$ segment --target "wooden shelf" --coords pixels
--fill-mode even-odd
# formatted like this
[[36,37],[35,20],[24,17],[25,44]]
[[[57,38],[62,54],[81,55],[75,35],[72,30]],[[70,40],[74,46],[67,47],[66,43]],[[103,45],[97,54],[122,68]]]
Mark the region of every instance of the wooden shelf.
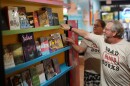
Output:
[[22,64],[16,65],[16,66],[5,70],[5,74],[10,74],[14,72],[22,69],[30,66],[36,63],[51,57],[55,55],[59,54],[65,51],[70,49],[70,46],[57,50],[56,51],[51,53],[47,55],[43,55],[39,57],[29,61]]
[[34,32],[36,32],[46,30],[59,29],[61,27],[59,26],[48,26],[50,27],[45,27],[31,28],[24,29],[16,30],[4,30],[2,31],[2,35],[10,35],[23,33]]
[[72,69],[72,66],[68,66],[65,64],[61,64],[63,65],[60,65],[61,72],[57,75],[48,80],[40,85],[41,86],[47,86],[59,78],[66,73]]

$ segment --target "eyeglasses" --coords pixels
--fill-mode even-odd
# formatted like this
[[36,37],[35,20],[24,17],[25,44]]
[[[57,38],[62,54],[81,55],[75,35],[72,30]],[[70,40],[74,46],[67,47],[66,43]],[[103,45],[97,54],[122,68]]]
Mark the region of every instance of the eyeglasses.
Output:
[[103,30],[109,31],[113,31],[111,29],[106,28]]
[[94,27],[102,27],[97,24],[94,24]]

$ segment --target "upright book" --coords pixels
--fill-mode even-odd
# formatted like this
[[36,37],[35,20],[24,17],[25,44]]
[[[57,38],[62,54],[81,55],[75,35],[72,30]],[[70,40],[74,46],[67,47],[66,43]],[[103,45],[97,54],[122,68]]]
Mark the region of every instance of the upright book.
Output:
[[59,25],[59,20],[58,13],[52,13],[53,23],[54,27],[56,25]]
[[3,48],[4,54],[3,53],[4,61],[4,68],[7,69],[13,67],[15,67],[14,56],[13,58],[13,53],[9,47],[9,45],[5,45]]
[[33,33],[31,32],[29,33],[25,33],[19,34],[19,38],[22,43],[23,50],[25,61],[27,61],[31,60],[35,58],[37,58],[37,51],[34,39]]
[[10,44],[9,47],[11,50],[12,51],[15,64],[16,65],[20,64],[25,62],[23,52],[22,44],[20,43],[16,43],[14,44]]
[[8,6],[6,6],[3,10],[5,11],[3,11],[5,15],[7,15],[6,19],[8,22],[8,26],[10,30],[16,30],[20,29],[20,23],[19,18],[18,7]]
[[23,86],[32,86],[32,82],[30,72],[28,69],[26,70],[21,73],[23,82]]
[[23,29],[31,27],[30,26],[29,22],[27,18],[26,12],[26,8],[24,7],[18,7],[19,18],[20,24],[20,28]]
[[56,75],[56,71],[55,73],[54,69],[52,65],[52,62],[50,58],[46,59],[43,61],[43,66],[45,70],[45,75],[47,80],[51,79],[52,77]]

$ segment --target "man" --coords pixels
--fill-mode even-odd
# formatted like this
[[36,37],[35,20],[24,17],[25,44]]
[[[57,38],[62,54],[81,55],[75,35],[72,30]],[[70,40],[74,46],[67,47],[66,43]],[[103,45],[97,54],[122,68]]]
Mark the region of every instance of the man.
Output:
[[130,86],[130,42],[129,44],[126,40],[122,39],[122,37],[124,30],[122,24],[118,21],[110,21],[112,22],[108,22],[103,32],[104,32],[104,39],[102,36],[87,32],[83,30],[73,28],[72,26],[70,29],[70,26],[66,24],[62,24],[61,26],[62,26],[64,30],[70,30],[85,38],[86,39],[93,41],[99,47],[101,55],[101,85],[104,86]]
[[[100,84],[100,59],[99,61],[100,57],[100,53],[98,48],[95,43],[92,42],[88,40],[83,39],[80,44],[79,46],[75,44],[75,43],[72,39],[68,38],[67,38],[66,42],[67,40],[75,50],[79,53],[84,53],[84,56],[86,60],[85,59],[85,64],[84,79],[84,86],[96,86],[94,85],[99,86]],[[105,22],[99,19],[98,18],[95,22],[93,30],[94,34],[101,35],[103,34],[103,30],[105,26]],[[95,64],[92,63],[94,62]],[[96,59],[97,58],[99,59]]]

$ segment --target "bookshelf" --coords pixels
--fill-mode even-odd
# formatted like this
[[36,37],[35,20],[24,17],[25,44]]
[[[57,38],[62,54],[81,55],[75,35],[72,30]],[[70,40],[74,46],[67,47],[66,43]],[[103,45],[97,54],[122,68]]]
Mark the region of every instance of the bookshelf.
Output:
[[[3,78],[0,82],[0,84],[3,84],[5,86],[5,83],[6,79],[13,75],[13,74],[18,73],[23,70],[24,70],[29,67],[36,64],[41,61],[47,59],[47,58],[58,57],[58,58],[60,65],[61,71],[60,73],[49,80],[48,80],[44,83],[40,84],[40,86],[47,86],[56,80],[61,77],[72,69],[72,67],[66,65],[66,61],[65,58],[67,58],[65,54],[65,52],[69,50],[72,47],[69,46],[62,48],[51,53],[50,54],[41,56],[37,58],[23,63],[15,66],[16,67],[9,68],[4,70],[3,63],[4,58],[2,53],[1,55],[1,63],[0,61],[1,67],[1,73],[2,71],[1,77],[3,77]],[[64,32],[61,28],[60,30],[60,26],[50,26],[46,27],[30,28],[25,29],[15,30],[1,30],[5,28],[1,28],[0,33],[1,33],[0,37],[1,42],[1,46],[0,48],[1,52],[3,53],[2,49],[4,48],[2,46],[15,43],[19,43],[18,38],[18,34],[32,32],[34,33],[34,38],[35,40],[40,37],[43,36],[48,36],[53,33],[60,32],[58,33],[63,34]],[[62,2],[64,1],[47,0],[1,0],[1,8],[5,6],[22,6],[26,7],[26,11],[28,12],[37,10],[42,7],[51,7],[53,12],[58,13],[59,17],[59,21],[62,22],[63,22],[63,11],[62,13],[64,3]]]

